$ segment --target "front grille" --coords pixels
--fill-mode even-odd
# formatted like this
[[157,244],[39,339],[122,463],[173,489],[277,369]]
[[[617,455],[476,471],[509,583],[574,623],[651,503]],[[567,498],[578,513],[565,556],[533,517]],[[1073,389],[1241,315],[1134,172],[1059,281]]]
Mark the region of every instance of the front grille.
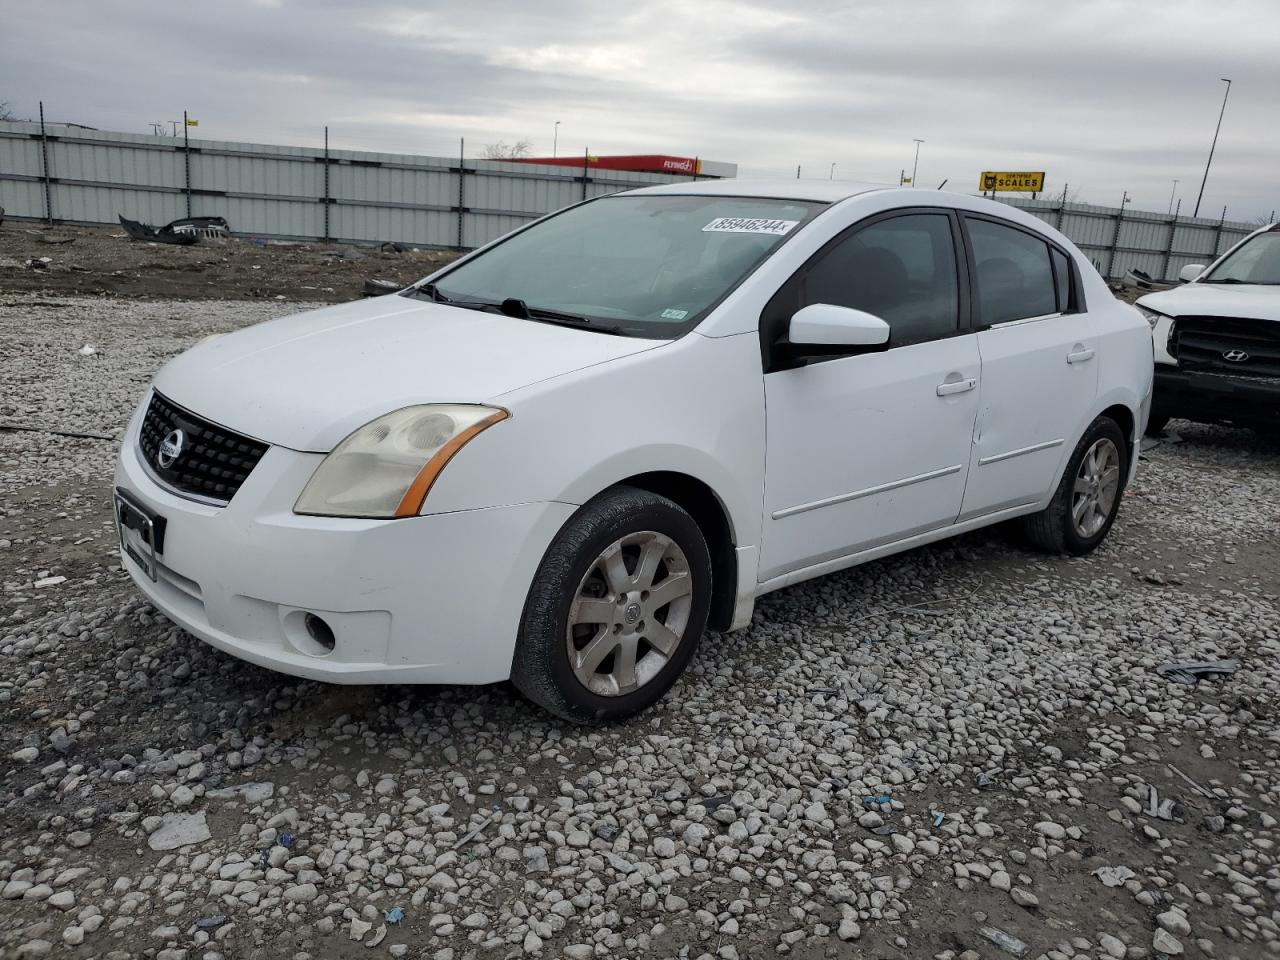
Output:
[[1192,316],[1176,318],[1171,346],[1180,368],[1190,371],[1215,373],[1248,378],[1280,378],[1280,322],[1245,318]]
[[[221,503],[230,500],[268,449],[267,445],[213,423],[173,403],[154,390],[140,430],[139,445],[145,461],[158,478],[177,491]],[[182,431],[183,439],[180,453],[165,467],[160,462],[161,444],[176,430]]]

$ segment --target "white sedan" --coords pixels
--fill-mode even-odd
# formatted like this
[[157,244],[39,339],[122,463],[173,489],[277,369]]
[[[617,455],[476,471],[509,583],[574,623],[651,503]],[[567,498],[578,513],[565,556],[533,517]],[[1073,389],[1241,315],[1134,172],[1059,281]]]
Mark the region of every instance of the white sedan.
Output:
[[704,631],[746,627],[757,597],[784,586],[1000,521],[1021,517],[1032,542],[1051,551],[1086,554],[1107,536],[1134,468],[1152,393],[1150,328],[1135,308],[1116,301],[1087,259],[1046,224],[1006,205],[948,193],[827,182],[727,180],[656,187],[582,203],[539,220],[452,264],[401,294],[288,317],[201,343],[162,368],[128,426],[115,478],[122,561],[142,591],[173,621],[224,652],[288,674],[340,683],[484,683],[510,679],[531,699],[563,717],[594,722],[630,716],[660,698],[688,664]]

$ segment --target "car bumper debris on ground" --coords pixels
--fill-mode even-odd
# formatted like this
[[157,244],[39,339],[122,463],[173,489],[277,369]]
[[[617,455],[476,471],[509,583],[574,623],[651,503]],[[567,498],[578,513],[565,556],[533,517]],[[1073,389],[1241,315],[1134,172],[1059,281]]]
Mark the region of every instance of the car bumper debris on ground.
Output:
[[[553,720],[504,686],[337,686],[282,676],[223,653],[155,613],[121,568],[111,505],[119,435],[158,364],[202,337],[270,317],[280,304],[80,299],[31,291],[0,296],[5,358],[0,420],[36,427],[0,433],[0,956],[201,958],[409,956],[448,960],[494,957],[980,957],[1280,957],[1280,446],[1249,432],[1178,423],[1184,442],[1150,446],[1109,540],[1087,559],[1035,557],[998,529],[931,546],[767,596],[747,631],[706,638],[687,674],[654,710],[628,723],[592,730]],[[246,555],[243,573],[269,594],[297,571],[261,569]],[[1159,670],[1227,660],[1236,665],[1182,684]]]

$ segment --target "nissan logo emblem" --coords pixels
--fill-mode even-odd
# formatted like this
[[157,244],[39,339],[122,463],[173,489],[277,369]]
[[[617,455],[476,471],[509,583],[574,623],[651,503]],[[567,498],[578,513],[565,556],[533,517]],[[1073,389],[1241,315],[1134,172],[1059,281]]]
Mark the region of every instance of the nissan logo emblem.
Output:
[[1249,359],[1249,354],[1243,350],[1237,349],[1233,349],[1222,353],[1225,360],[1232,362],[1243,362]]
[[158,466],[164,469],[169,469],[182,453],[185,441],[185,433],[180,429],[175,429],[164,438],[159,447],[156,458]]

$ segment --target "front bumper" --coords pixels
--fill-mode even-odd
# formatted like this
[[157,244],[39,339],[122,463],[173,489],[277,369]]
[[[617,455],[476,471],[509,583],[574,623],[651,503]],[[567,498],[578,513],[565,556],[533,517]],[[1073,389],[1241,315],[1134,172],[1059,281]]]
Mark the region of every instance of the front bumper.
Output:
[[1176,367],[1157,363],[1155,367],[1155,384],[1152,417],[1178,417],[1206,423],[1224,423],[1248,426],[1280,426],[1280,380],[1236,377],[1182,370]]
[[[182,628],[215,647],[247,661],[291,675],[336,683],[485,683],[507,679],[526,594],[546,548],[576,507],[561,503],[528,503],[394,520],[305,517],[292,513],[293,502],[322,457],[272,446],[227,507],[208,506],[176,495],[155,481],[138,456],[136,417],[127,433],[117,465],[115,485],[167,521],[154,582],[133,558],[121,553],[122,564],[151,602]],[[318,644],[306,628],[306,613],[320,617],[332,628],[335,642],[331,651]]]

